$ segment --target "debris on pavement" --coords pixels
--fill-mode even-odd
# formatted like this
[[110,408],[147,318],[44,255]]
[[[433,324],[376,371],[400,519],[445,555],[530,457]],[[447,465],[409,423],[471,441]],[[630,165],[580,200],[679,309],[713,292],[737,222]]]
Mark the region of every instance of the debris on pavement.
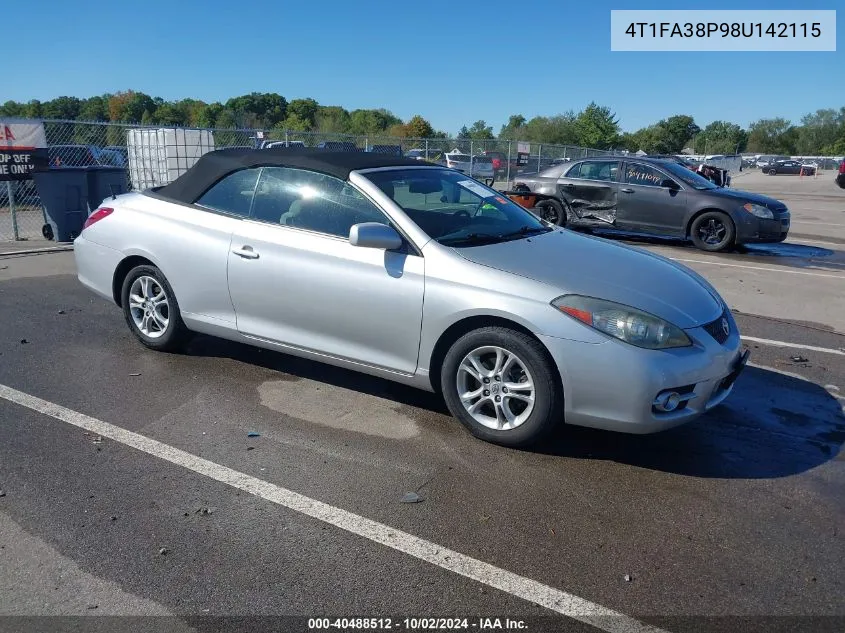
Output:
[[0,497],[4,497],[6,496],[6,492],[4,490],[0,489]]
[[401,498],[401,503],[420,503],[425,499],[415,492],[408,492]]
[[170,550],[168,548],[164,547],[163,547],[159,549],[158,553],[163,556],[168,554]]
[[20,340],[20,344],[27,344],[30,342],[25,338],[24,338]]
[[91,610],[99,608],[97,604],[88,604],[87,607],[87,609]]
[[807,358],[800,355],[795,355],[797,356],[791,356],[791,360],[796,363],[804,363],[809,362]]
[[254,450],[255,447],[251,446],[250,446],[245,450],[249,451]]
[[627,582],[631,582],[632,580],[632,576],[629,574],[625,574],[624,577],[624,581]]
[[217,507],[206,506],[198,508],[195,512],[195,514],[208,515],[212,514],[216,511]]
[[103,440],[102,436],[98,435],[92,439],[92,443],[97,444],[101,444]]
[[141,375],[141,373],[137,372],[133,372],[135,373],[130,373],[129,376],[136,377]]
[[255,431],[251,431],[249,432],[248,432],[247,436],[252,438],[253,437],[260,437],[260,433],[259,433]]
[[111,521],[115,521],[117,520],[117,516],[111,516],[110,519]]
[[58,310],[57,314],[62,315],[66,314],[65,310]]

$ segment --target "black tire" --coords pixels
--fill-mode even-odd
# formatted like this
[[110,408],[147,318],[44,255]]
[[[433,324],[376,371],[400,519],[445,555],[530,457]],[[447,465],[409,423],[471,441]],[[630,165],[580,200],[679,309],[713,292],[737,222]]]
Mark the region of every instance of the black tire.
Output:
[[[168,352],[181,351],[190,338],[191,334],[183,322],[176,297],[167,279],[157,267],[150,265],[141,265],[132,269],[124,280],[121,291],[121,303],[126,321],[131,331],[142,344],[151,349]],[[130,305],[130,292],[135,282],[143,277],[152,278],[166,297],[167,323],[162,334],[151,336],[141,330],[133,315],[133,309]]]
[[[498,326],[477,329],[464,335],[451,346],[441,367],[440,386],[444,399],[450,411],[474,436],[489,442],[511,447],[526,447],[536,444],[550,433],[557,424],[563,423],[563,396],[557,368],[544,346],[535,339],[521,332]],[[530,375],[534,386],[534,396],[533,409],[528,413],[528,417],[517,426],[507,430],[493,429],[476,420],[465,408],[458,392],[458,373],[460,365],[470,352],[487,346],[495,346],[514,354]],[[497,381],[496,390],[508,380],[505,376],[501,376],[501,382]],[[488,400],[486,411],[491,411],[493,404]],[[513,404],[509,404],[510,409],[513,414]],[[525,406],[517,400],[517,406]]]
[[774,169],[770,169],[768,172],[769,175],[773,176],[777,174],[777,171]]
[[703,213],[695,218],[690,227],[690,237],[695,246],[703,251],[715,252],[728,250],[733,247],[736,235],[735,227],[730,217],[723,212],[713,211]]
[[566,204],[554,199],[548,199],[539,201],[535,206],[536,214],[542,218],[558,226],[564,227],[567,223],[568,219]]

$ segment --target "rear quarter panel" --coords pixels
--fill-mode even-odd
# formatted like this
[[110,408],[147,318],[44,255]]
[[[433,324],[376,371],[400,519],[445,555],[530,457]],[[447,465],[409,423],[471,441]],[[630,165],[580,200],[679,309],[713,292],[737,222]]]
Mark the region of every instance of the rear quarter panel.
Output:
[[193,314],[234,323],[234,310],[229,294],[227,280],[227,264],[232,232],[240,220],[230,216],[202,210],[186,205],[173,203],[147,195],[135,193],[119,199],[113,204],[115,212],[106,219],[95,224],[84,232],[84,238],[122,252],[123,257],[138,256],[147,259],[160,269],[172,287],[182,312],[189,318]]

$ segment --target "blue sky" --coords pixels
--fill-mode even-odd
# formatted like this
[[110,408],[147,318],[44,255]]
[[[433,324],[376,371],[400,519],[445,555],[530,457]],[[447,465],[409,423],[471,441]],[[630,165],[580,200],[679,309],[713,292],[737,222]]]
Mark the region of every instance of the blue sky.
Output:
[[480,118],[498,130],[510,114],[549,115],[582,108],[591,101],[613,108],[624,130],[633,130],[674,114],[691,114],[701,126],[720,118],[746,125],[757,118],[781,116],[794,120],[819,108],[845,106],[845,7],[839,0],[790,2],[779,0],[711,1],[709,9],[837,9],[838,52],[670,53],[610,52],[610,9],[702,9],[706,3],[606,1],[424,1],[248,0],[237,2],[181,0],[148,0],[142,4],[94,0],[54,2],[32,12],[32,3],[4,2],[3,23],[15,27],[14,47],[7,47],[1,100],[47,100],[61,95],[88,96],[132,88],[170,100],[189,96],[212,102],[252,91],[280,93],[287,98],[312,97],[325,105],[342,105],[348,109],[385,107],[404,119],[419,113],[450,134]]

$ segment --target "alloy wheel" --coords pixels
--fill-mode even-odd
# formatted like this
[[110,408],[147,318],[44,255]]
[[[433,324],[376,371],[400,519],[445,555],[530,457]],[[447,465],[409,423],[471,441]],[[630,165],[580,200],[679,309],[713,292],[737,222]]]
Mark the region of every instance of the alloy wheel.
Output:
[[523,424],[533,412],[535,401],[535,388],[533,379],[524,362],[511,351],[497,346],[483,346],[470,351],[459,364],[456,379],[456,386],[460,400],[467,412],[480,424],[493,430],[511,430]]
[[134,324],[141,333],[150,338],[160,338],[167,330],[170,319],[170,312],[168,299],[165,290],[155,278],[143,274],[133,281],[129,293],[129,303],[130,313]]
[[721,221],[715,218],[711,218],[699,226],[698,233],[701,240],[705,243],[711,245],[715,245],[719,244],[724,240],[727,233],[727,229]]

